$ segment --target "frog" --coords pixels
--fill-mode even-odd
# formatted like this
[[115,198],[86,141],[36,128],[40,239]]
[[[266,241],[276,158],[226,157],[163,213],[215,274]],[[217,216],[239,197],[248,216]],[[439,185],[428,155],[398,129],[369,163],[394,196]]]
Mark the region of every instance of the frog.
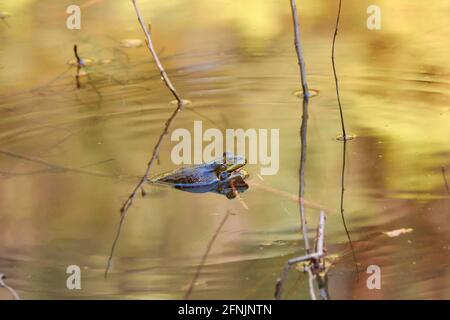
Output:
[[245,157],[228,152],[224,152],[222,156],[212,161],[201,164],[183,167],[176,169],[172,171],[160,174],[150,179],[151,184],[168,186],[180,190],[193,193],[202,193],[211,192],[224,195],[229,199],[235,198],[237,192],[243,192],[247,190],[248,186],[245,180],[250,174],[242,168],[248,163]]

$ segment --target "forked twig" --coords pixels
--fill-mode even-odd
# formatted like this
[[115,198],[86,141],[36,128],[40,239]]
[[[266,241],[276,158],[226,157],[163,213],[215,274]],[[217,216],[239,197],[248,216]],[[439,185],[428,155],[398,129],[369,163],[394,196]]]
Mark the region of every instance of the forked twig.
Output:
[[320,261],[326,254],[324,249],[325,235],[325,226],[326,216],[324,211],[320,212],[319,224],[317,229],[316,248],[316,252],[307,254],[306,255],[288,260],[286,264],[283,269],[281,276],[277,280],[275,290],[275,299],[279,300],[281,297],[285,281],[286,281],[289,272],[292,267],[300,262],[309,261],[309,265],[305,265],[304,271],[308,273],[309,278],[308,281],[311,299],[316,301],[316,296],[314,291],[313,280],[322,269]]
[[[126,214],[138,192],[138,191],[143,189],[143,185],[147,182],[152,167],[159,154],[161,145],[164,138],[168,133],[171,125],[178,112],[181,111],[185,104],[175,89],[162,65],[154,48],[151,36],[147,27],[143,19],[138,6],[136,0],[132,0],[139,23],[146,37],[147,46],[159,70],[162,79],[165,84],[177,101],[177,106],[172,114],[166,122],[163,130],[156,144],[153,149],[152,155],[148,163],[144,174],[140,179],[131,193],[123,204],[120,210],[121,214],[118,228],[115,239],[112,246],[105,273],[105,279],[111,266],[112,259],[124,220]],[[146,192],[140,192],[143,194]]]

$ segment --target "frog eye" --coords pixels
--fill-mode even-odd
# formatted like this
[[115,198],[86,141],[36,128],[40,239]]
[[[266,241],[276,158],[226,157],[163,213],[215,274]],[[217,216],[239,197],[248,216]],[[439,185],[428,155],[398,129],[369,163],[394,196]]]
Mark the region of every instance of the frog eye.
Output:
[[228,178],[230,175],[228,172],[224,171],[225,172],[221,172],[219,175],[219,179],[221,180],[224,180]]

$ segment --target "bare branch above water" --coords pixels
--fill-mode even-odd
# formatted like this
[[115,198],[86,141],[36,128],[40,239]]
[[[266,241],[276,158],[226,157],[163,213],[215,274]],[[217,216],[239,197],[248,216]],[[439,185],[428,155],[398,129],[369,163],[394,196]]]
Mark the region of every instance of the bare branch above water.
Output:
[[300,72],[300,77],[302,85],[303,93],[303,98],[308,98],[309,94],[307,82],[306,77],[306,70],[303,54],[301,39],[300,25],[296,5],[296,0],[290,0],[292,14],[294,33],[294,39],[295,47],[297,55]]
[[149,50],[152,55],[155,62],[162,78],[162,79],[175,98],[179,104],[182,104],[182,100],[177,91],[171,82],[164,68],[161,63],[157,54],[154,48],[153,43],[149,29],[148,25],[146,25],[142,16],[138,5],[136,0],[132,0],[136,13],[139,23],[146,37],[147,46]]

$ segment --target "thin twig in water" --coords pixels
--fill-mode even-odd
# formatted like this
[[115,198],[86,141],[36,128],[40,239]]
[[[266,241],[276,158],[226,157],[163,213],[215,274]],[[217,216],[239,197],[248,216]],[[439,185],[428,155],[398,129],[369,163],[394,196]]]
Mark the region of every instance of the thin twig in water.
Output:
[[444,167],[441,168],[444,181],[446,189],[448,194],[450,194],[450,189],[448,181],[446,176],[446,172]]
[[314,283],[313,281],[315,276],[311,270],[311,266],[307,266],[306,265],[305,270],[308,274],[308,280],[310,292],[311,299],[313,300],[317,300],[314,289]]
[[[108,178],[117,178],[117,176],[105,173],[91,171],[81,168],[76,168],[68,167],[57,164],[50,163],[40,158],[29,156],[24,155],[5,150],[0,150],[0,154],[23,160],[42,165],[48,168],[48,170],[34,171],[37,172],[71,172],[88,175],[93,176]],[[12,175],[18,175],[29,174],[30,172],[26,173],[12,173]]]
[[149,30],[143,19],[138,6],[136,0],[132,0],[136,13],[139,22],[144,33],[146,37],[146,42],[149,49],[158,68],[163,81],[171,92],[179,104],[183,104],[182,100],[175,88],[171,82],[164,68],[163,67],[155,50],[153,44]]
[[355,267],[356,275],[358,281],[359,279],[359,270],[356,255],[348,228],[346,223],[344,211],[344,203],[345,183],[345,179],[346,157],[346,146],[347,140],[343,140],[343,159],[342,163],[341,180],[341,185],[340,206],[341,217],[342,219],[344,228],[349,242]]
[[209,242],[206,250],[202,257],[202,258],[196,270],[196,272],[184,297],[185,300],[188,300],[190,297],[194,287],[200,275],[202,269],[205,263],[211,249],[217,237],[225,224],[231,213],[230,211],[227,211],[224,217],[213,235]]
[[317,233],[316,244],[317,242],[316,250],[314,253],[310,253],[300,257],[293,258],[288,260],[288,264],[291,265],[297,264],[297,263],[310,260],[314,262],[318,260],[324,256],[324,236],[325,230],[324,232],[325,226],[326,216],[324,211],[320,212],[319,224],[317,229]]
[[286,198],[294,202],[299,203],[302,201],[305,206],[311,208],[316,209],[323,210],[327,212],[332,212],[333,210],[332,209],[318,203],[313,202],[305,199],[301,199],[297,196],[299,195],[292,194],[288,192],[271,187],[267,185],[261,184],[255,182],[251,182],[251,187],[254,187],[259,188],[267,192],[269,192]]
[[339,109],[340,114],[340,118],[342,130],[342,138],[343,140],[347,140],[347,136],[345,126],[343,112],[340,98],[338,81],[335,64],[335,58],[334,60],[335,52],[335,44],[338,31],[339,21],[340,21],[341,5],[341,0],[339,0],[339,5],[338,12],[335,29],[332,46],[332,57],[331,55],[332,62],[333,72],[335,80],[336,91]]
[[163,81],[177,101],[177,106],[172,114],[166,122],[163,130],[156,144],[153,149],[152,155],[148,163],[144,174],[140,179],[129,196],[120,209],[121,214],[118,229],[109,256],[105,273],[105,278],[106,278],[111,266],[112,260],[116,245],[120,235],[125,216],[139,190],[141,190],[141,194],[144,194],[143,189],[143,185],[147,182],[152,167],[154,163],[158,158],[162,142],[164,138],[168,133],[171,125],[174,119],[179,112],[184,107],[184,103],[174,87],[162,65],[154,48],[151,36],[147,27],[143,19],[138,6],[136,0],[132,0],[138,20],[145,35],[148,48],[158,68]]
[[280,300],[283,290],[284,284],[286,280],[288,275],[291,268],[291,265],[288,263],[286,263],[284,267],[281,275],[277,280],[275,288],[275,295],[274,295],[276,300]]
[[319,224],[318,226],[316,239],[317,239],[316,251],[319,255],[323,255],[324,253],[324,246],[325,238],[324,240],[326,215],[323,211],[320,214],[319,220]]
[[240,196],[239,192],[236,187],[235,185],[235,181],[233,179],[230,183],[230,185],[234,194],[236,198],[240,203],[244,209],[248,210],[249,209],[246,203],[242,197]]
[[13,296],[15,300],[21,300],[20,297],[14,289],[6,284],[4,281],[6,279],[6,275],[2,273],[0,273],[0,287],[3,287],[9,291],[12,296]]
[[290,0],[292,14],[294,33],[295,38],[294,39],[295,46],[298,60],[298,64],[300,69],[300,76],[302,84],[303,93],[303,97],[307,99],[309,95],[308,87],[306,77],[305,63],[304,61],[301,40],[300,26],[298,16],[296,5],[296,0]]
[[303,235],[306,254],[310,254],[310,249],[308,231],[304,201],[305,185],[305,170],[306,166],[307,146],[307,126],[309,114],[308,113],[308,105],[309,103],[307,98],[303,98],[303,106],[302,121],[300,130],[301,146],[300,164],[299,171],[299,194],[300,204],[299,208],[300,212],[301,226]]

